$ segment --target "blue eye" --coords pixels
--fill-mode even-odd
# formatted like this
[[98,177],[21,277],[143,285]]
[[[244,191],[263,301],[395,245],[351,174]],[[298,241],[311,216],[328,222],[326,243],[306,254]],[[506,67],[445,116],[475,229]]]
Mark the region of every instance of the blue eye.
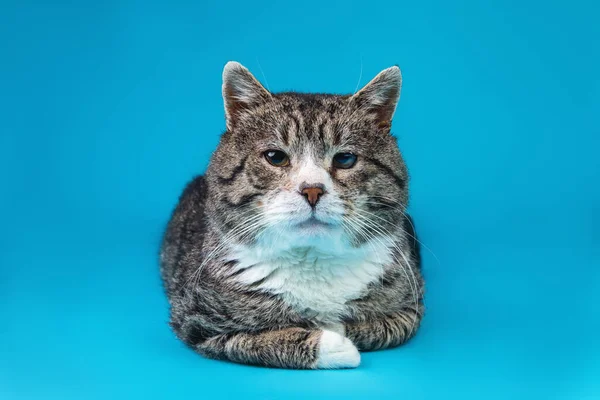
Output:
[[348,169],[354,166],[357,160],[357,156],[351,153],[339,153],[334,156],[333,161],[333,166],[336,168],[344,169]]
[[289,157],[283,152],[279,150],[268,150],[263,153],[267,161],[274,166],[280,167],[284,167],[289,165]]

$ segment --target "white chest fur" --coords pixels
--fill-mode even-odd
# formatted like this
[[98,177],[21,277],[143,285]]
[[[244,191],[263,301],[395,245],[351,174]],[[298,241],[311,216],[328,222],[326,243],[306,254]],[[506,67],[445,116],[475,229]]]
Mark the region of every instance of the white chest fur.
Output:
[[230,258],[238,260],[238,268],[245,270],[236,277],[244,284],[253,285],[255,289],[281,295],[284,301],[298,311],[324,323],[335,323],[346,311],[346,302],[359,298],[366,291],[369,284],[382,278],[384,265],[389,264],[391,258],[389,249],[381,244],[371,243],[358,248],[347,246],[338,247],[312,246],[283,249],[238,247],[230,254]]

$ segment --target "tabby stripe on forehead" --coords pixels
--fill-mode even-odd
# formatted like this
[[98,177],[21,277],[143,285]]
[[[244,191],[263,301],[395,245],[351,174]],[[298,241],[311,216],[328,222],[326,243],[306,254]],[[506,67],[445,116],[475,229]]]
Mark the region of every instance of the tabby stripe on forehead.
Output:
[[405,185],[405,181],[397,175],[395,173],[392,169],[387,166],[383,164],[379,161],[373,158],[368,157],[364,157],[365,161],[369,162],[373,164],[385,172],[392,177],[393,177],[397,185],[400,189],[403,189]]
[[336,123],[333,129],[334,131],[333,144],[335,145],[339,145],[341,141],[342,129],[339,123]]
[[229,177],[224,177],[218,176],[219,183],[226,184],[228,184],[234,181],[239,174],[244,170],[246,161],[247,161],[247,156],[241,160],[240,164],[235,167]]
[[329,104],[328,108],[327,106],[327,111],[331,117],[333,117],[337,109],[335,104]]
[[323,144],[324,142],[324,136],[325,134],[324,129],[328,121],[327,120],[322,122],[321,122],[318,127],[318,131],[319,139]]
[[293,120],[295,127],[295,134],[298,135],[300,131],[300,123],[299,119],[295,116],[293,115],[289,115],[289,117]]
[[280,136],[280,138],[284,145],[288,146],[289,144],[289,125],[291,125],[287,122],[284,122],[277,130]]

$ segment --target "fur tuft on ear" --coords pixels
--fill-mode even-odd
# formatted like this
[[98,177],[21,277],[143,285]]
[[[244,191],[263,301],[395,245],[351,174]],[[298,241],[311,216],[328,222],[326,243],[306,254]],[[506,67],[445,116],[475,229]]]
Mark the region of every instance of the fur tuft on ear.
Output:
[[359,91],[349,99],[360,107],[376,114],[376,120],[379,126],[383,128],[389,128],[400,96],[402,81],[401,72],[398,66],[393,66],[382,71]]
[[230,130],[234,127],[240,114],[249,109],[269,100],[271,95],[245,67],[239,63],[234,61],[229,61],[225,66],[223,72],[223,80],[222,91],[225,108],[227,129]]

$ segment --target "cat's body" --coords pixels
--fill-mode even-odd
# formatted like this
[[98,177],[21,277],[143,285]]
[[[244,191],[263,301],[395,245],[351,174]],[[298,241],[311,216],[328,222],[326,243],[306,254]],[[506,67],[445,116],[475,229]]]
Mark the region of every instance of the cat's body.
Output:
[[389,128],[401,87],[398,68],[387,69],[354,96],[283,94],[269,94],[241,64],[230,63],[225,67],[223,88],[228,126],[204,176],[194,179],[185,190],[167,228],[161,254],[161,271],[171,305],[171,325],[179,338],[204,356],[238,362],[288,368],[337,368],[357,366],[360,361],[358,350],[371,350],[399,345],[413,335],[422,317],[423,282],[419,270],[419,249],[411,219],[404,212],[408,200],[407,172]]

